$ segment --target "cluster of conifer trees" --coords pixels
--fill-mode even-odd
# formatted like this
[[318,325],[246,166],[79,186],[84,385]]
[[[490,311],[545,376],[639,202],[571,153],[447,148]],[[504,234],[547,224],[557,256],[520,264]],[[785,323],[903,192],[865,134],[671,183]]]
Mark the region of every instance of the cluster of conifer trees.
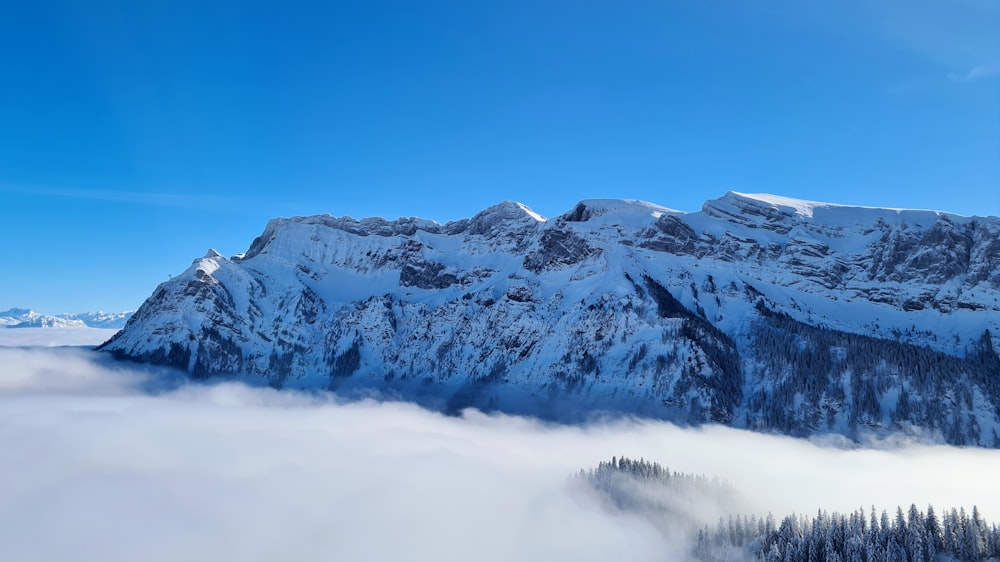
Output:
[[581,470],[577,477],[596,490],[615,507],[622,510],[641,512],[651,516],[670,515],[670,525],[686,524],[693,531],[698,527],[685,512],[684,506],[693,502],[717,505],[738,503],[736,491],[729,483],[701,475],[673,472],[656,462],[613,457],[610,462],[601,462],[597,467],[587,471]]
[[[796,437],[825,431],[843,432],[853,438],[866,427],[881,429],[919,428],[951,444],[1000,447],[1000,437],[990,422],[1000,416],[1000,365],[1000,355],[993,349],[991,333],[986,331],[964,357],[957,357],[899,341],[843,332],[803,323],[758,304],[762,319],[754,325],[754,359],[766,383],[748,393],[745,427],[759,430],[776,430]],[[975,405],[977,400],[985,401],[989,407],[979,412],[989,425],[982,425]],[[801,404],[798,408],[789,408],[792,403]]]
[[[576,478],[590,486],[616,508],[653,518],[656,524],[685,528],[692,533],[692,557],[703,562],[716,562],[754,559],[769,562],[937,562],[946,561],[983,562],[1000,559],[1000,528],[985,521],[976,507],[969,512],[963,508],[946,510],[940,516],[931,505],[924,512],[912,504],[907,511],[897,507],[894,516],[885,511],[877,513],[873,507],[868,515],[862,509],[846,514],[818,511],[815,516],[789,515],[778,524],[772,514],[762,519],[752,515],[730,515],[719,519],[716,525],[692,525],[696,515],[683,509],[692,499],[700,504],[716,502],[719,506],[738,504],[738,493],[729,485],[714,478],[670,471],[658,463],[624,458],[613,458],[588,471],[581,470]],[[682,496],[686,501],[673,501]]]
[[868,516],[860,509],[848,514],[819,512],[813,517],[791,515],[784,518],[780,525],[775,526],[773,517],[762,519],[732,516],[713,528],[707,527],[699,531],[694,549],[694,557],[705,562],[732,560],[735,554],[746,553],[759,560],[770,562],[933,562],[944,559],[968,562],[981,562],[1000,558],[1000,529],[986,522],[974,506],[971,514],[962,509],[951,509],[939,517],[931,505],[925,513],[912,504],[906,514],[898,507],[893,518],[884,510],[879,517],[873,508]]

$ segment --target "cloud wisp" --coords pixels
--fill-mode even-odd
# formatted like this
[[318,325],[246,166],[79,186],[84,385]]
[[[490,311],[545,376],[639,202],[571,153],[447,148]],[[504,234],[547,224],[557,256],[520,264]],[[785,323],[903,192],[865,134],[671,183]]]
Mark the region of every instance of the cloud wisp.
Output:
[[1000,74],[1000,65],[985,65],[981,66],[977,66],[964,73],[951,73],[947,76],[952,80],[962,82],[970,82]]
[[1000,516],[1000,452],[924,446],[885,450],[844,450],[801,441],[715,427],[693,430],[656,422],[625,421],[589,426],[550,426],[530,419],[466,412],[462,417],[447,417],[403,403],[343,402],[336,397],[251,388],[239,384],[189,385],[153,394],[139,390],[157,373],[112,362],[94,352],[62,349],[0,349],[0,447],[9,461],[0,464],[0,556],[9,560],[437,560],[681,560],[686,547],[640,518],[609,511],[567,486],[567,475],[619,454],[656,460],[675,470],[719,475],[732,483],[758,513],[814,512],[818,508],[844,511],[871,505],[889,508],[898,504],[977,505],[987,518]]

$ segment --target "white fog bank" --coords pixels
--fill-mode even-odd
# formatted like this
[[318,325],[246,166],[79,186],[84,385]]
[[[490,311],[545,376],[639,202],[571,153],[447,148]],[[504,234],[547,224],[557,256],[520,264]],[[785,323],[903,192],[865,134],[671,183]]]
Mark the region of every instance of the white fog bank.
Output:
[[111,338],[119,330],[86,327],[38,328],[32,327],[18,328],[0,327],[0,347],[33,346],[51,347],[58,346],[97,346]]
[[0,349],[0,552],[0,560],[200,561],[219,560],[429,560],[681,560],[684,545],[671,544],[644,520],[609,512],[567,487],[567,475],[618,455],[655,460],[675,470],[720,475],[739,489],[761,514],[834,510],[932,503],[939,508],[977,505],[987,520],[1000,520],[1000,452],[937,446],[913,446],[884,450],[841,450],[796,440],[715,427],[693,430],[656,422],[622,422],[584,427],[550,426],[529,419],[468,413],[461,418],[446,417],[402,403],[340,403],[331,395],[314,396],[227,384],[208,386],[190,385],[155,395],[139,391],[158,371],[116,363],[95,352],[69,349]]

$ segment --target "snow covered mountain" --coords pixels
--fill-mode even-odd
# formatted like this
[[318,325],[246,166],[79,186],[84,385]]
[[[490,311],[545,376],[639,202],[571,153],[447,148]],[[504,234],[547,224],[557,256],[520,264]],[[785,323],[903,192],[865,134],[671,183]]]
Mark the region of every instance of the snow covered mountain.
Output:
[[99,311],[95,312],[73,313],[60,315],[60,317],[70,320],[77,320],[83,322],[86,326],[94,328],[111,329],[119,329],[124,327],[128,320],[134,313],[134,311],[128,311],[109,313]]
[[995,351],[1000,327],[1000,219],[928,211],[862,208],[731,192],[690,214],[634,200],[585,200],[560,217],[546,220],[519,203],[503,202],[468,219],[444,224],[414,218],[361,220],[325,215],[272,220],[244,254],[228,259],[211,250],[181,274],[160,285],[120,332],[102,347],[117,357],[179,367],[196,377],[233,376],[283,387],[336,389],[343,393],[379,391],[450,411],[467,405],[572,421],[600,412],[622,412],[692,423],[713,422],[798,435],[834,432],[853,437],[903,430],[953,442],[1000,447],[1000,358]]
[[117,329],[122,328],[133,313],[132,311],[113,313],[95,312],[62,314],[53,316],[40,314],[30,309],[18,308],[12,308],[5,311],[0,311],[0,327],[17,328],[75,328],[86,327],[108,329]]

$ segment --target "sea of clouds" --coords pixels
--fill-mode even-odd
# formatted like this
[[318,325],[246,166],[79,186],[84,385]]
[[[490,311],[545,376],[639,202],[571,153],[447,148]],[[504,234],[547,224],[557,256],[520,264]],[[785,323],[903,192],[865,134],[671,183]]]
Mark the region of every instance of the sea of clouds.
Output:
[[398,402],[345,402],[330,394],[311,395],[231,384],[195,385],[179,383],[174,372],[112,361],[103,354],[82,348],[0,347],[0,560],[200,561],[521,560],[683,560],[687,546],[636,515],[617,513],[568,483],[568,475],[618,455],[654,460],[680,471],[719,475],[734,485],[758,514],[802,512],[934,504],[936,508],[977,505],[988,520],[1000,520],[1000,451],[921,445],[856,449],[716,427],[690,429],[659,422],[623,420],[580,426],[556,426],[521,417],[491,416],[472,411],[453,418]]

